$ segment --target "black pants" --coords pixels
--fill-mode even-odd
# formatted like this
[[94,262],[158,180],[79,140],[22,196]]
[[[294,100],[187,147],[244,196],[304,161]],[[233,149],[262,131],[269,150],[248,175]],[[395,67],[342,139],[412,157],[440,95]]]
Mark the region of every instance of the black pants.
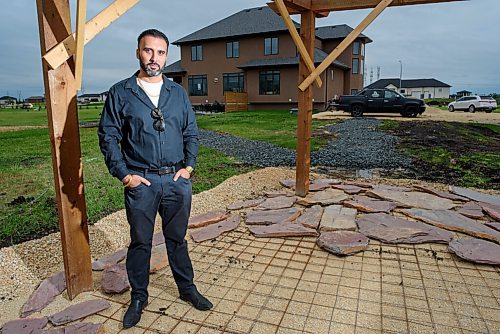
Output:
[[133,188],[125,188],[125,204],[127,217],[130,228],[131,243],[128,249],[126,265],[129,280],[132,290],[131,295],[132,299],[147,300],[148,294],[149,275],[152,240],[156,215],[159,213],[162,219],[162,228],[170,266],[180,293],[191,291],[194,287],[193,279],[194,275],[192,265],[188,253],[188,246],[185,238],[191,206],[192,192],[191,181],[180,177],[177,181],[173,181],[174,174],[161,175],[150,173],[133,173],[143,176],[152,183],[149,187],[143,184]]

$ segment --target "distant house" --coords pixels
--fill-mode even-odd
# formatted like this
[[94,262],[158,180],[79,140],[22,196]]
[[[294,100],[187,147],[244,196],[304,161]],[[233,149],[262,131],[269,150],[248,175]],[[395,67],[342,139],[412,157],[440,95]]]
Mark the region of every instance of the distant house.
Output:
[[32,96],[25,99],[25,102],[30,103],[41,103],[45,102],[45,98],[42,96]]
[[101,102],[105,101],[108,94],[108,92],[102,92],[104,93],[92,94],[83,94],[77,97],[78,104],[79,103],[86,103],[97,102]]
[[9,96],[3,96],[1,97],[0,98],[0,105],[10,105],[15,104],[17,103],[17,99],[13,97]]
[[460,91],[456,93],[456,97],[457,99],[465,96],[471,96],[472,94],[472,92],[465,90],[461,90],[463,91]]
[[[173,43],[181,48],[181,59],[165,68],[164,73],[185,88],[189,95],[191,101],[194,105],[224,101],[225,92],[242,92],[248,94],[248,109],[288,108],[297,105],[299,56],[296,47],[282,19],[268,6],[243,10],[181,38]],[[323,104],[335,95],[348,94],[360,90],[363,86],[365,45],[373,41],[362,33],[320,77],[323,83],[321,88],[314,86],[314,100],[316,104]],[[316,28],[314,60],[317,65],[324,60],[327,56],[353,29],[346,25],[335,25]],[[298,30],[301,24],[294,22]]]
[[431,98],[449,98],[451,86],[436,79],[417,79],[401,80],[401,87],[399,87],[400,83],[399,78],[391,78],[387,79],[381,79],[367,86],[366,88],[373,88],[377,89],[386,88],[398,91],[404,95],[422,99]]

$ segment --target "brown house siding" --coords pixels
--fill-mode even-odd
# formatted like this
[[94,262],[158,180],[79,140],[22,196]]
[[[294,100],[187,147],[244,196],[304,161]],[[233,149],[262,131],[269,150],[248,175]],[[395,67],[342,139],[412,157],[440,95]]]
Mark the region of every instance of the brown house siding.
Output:
[[[288,58],[297,56],[297,50],[288,32],[281,32],[217,40],[208,40],[181,45],[181,67],[187,71],[182,77],[182,85],[189,92],[188,77],[192,75],[207,75],[207,96],[189,96],[193,105],[202,104],[207,102],[211,103],[215,101],[224,102],[223,87],[223,73],[245,73],[244,87],[248,95],[249,109],[278,108],[286,108],[295,107],[297,103],[298,83],[298,65],[278,66],[270,66],[255,68],[240,69],[238,67],[258,59]],[[314,93],[315,107],[321,109],[325,102],[336,95],[350,94],[351,89],[363,89],[363,79],[362,74],[352,74],[350,69],[345,69],[334,66],[330,66],[321,76],[324,85],[319,89],[315,84]],[[263,70],[280,70],[280,95],[259,95],[259,72]],[[277,55],[264,55],[264,40],[269,37],[279,37],[279,51]],[[239,42],[239,58],[226,58],[226,42]],[[340,42],[336,41],[322,41],[316,38],[315,45],[329,54]],[[350,67],[352,63],[352,46],[341,54],[338,60]],[[191,46],[202,45],[202,61],[191,61]],[[360,60],[365,58],[359,55]]]

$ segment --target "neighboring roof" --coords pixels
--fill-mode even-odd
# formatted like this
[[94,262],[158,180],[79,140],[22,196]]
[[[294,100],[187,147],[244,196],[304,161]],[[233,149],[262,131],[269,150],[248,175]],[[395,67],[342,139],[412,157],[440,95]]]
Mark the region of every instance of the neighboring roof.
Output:
[[26,99],[44,99],[44,96],[31,96]]
[[[262,7],[252,8],[243,10],[188,35],[174,42],[173,45],[178,45],[206,40],[210,40],[252,35],[276,32],[288,32],[287,28],[282,18],[266,5]],[[322,40],[340,39],[345,37],[354,29],[343,23],[342,25],[330,26],[316,28],[316,37]],[[359,38],[364,39],[365,43],[369,43],[373,41],[362,33]],[[300,28],[300,24],[294,21],[295,27]]]
[[[354,30],[354,29],[349,26],[345,24],[340,25],[317,27],[316,30],[316,37],[322,40],[341,39],[345,37]],[[365,43],[369,43],[374,42],[370,38],[363,34],[360,34],[358,38],[364,39]]]
[[92,97],[99,97],[103,94],[101,93],[90,93],[86,94],[83,94],[78,96],[79,98]]
[[[226,38],[234,36],[250,35],[263,33],[283,31],[287,31],[284,21],[271,9],[267,6],[254,8],[245,9],[206,27],[188,35],[174,42],[175,45],[196,41],[213,39]],[[297,27],[299,27],[298,23],[294,22]]]
[[462,93],[473,93],[471,91],[463,90],[462,91],[458,91],[457,94]]
[[16,98],[9,96],[2,96],[1,98],[0,96],[0,100],[17,100]]
[[[402,80],[401,84],[402,88],[408,88],[431,87],[451,87],[451,86],[438,80],[431,78],[433,79],[416,79]],[[379,89],[384,88],[392,84],[392,85],[399,88],[400,82],[399,78],[391,78],[387,79],[381,79],[367,86],[366,88],[370,88]]]
[[[275,66],[285,66],[298,65],[299,61],[299,57],[297,55],[296,57],[278,58],[267,58],[255,59],[248,62],[238,67],[239,68],[244,69],[256,67]],[[314,59],[315,63],[320,63],[329,55],[321,50],[315,47]],[[349,66],[337,60],[334,62],[334,66],[345,69],[350,69]]]
[[181,60],[179,60],[169,65],[164,68],[163,73],[167,75],[168,74],[182,73],[187,72],[184,68],[181,67]]

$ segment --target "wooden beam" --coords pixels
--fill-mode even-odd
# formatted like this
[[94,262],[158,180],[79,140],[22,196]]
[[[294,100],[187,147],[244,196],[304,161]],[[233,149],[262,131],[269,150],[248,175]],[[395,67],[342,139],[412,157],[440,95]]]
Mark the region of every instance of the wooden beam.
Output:
[[382,0],[352,32],[347,35],[344,39],[323,61],[299,86],[299,89],[303,91],[309,87],[313,81],[337,59],[340,54],[346,50],[348,46],[352,44],[357,37],[361,34],[363,30],[377,18],[380,14],[393,0]]
[[[313,0],[311,8],[314,11],[322,12],[327,11],[337,11],[348,10],[361,9],[374,8],[379,4],[380,0]],[[446,2],[457,1],[466,1],[464,0],[394,0],[390,6],[400,6],[411,5],[426,4]]]
[[78,0],[77,5],[77,12],[76,35],[75,66],[75,82],[76,90],[80,90],[81,88],[83,68],[84,38],[85,40],[85,28],[86,14],[87,0]]
[[[90,250],[82,169],[74,72],[74,61],[70,59],[56,69],[50,70],[46,62],[42,61],[45,94],[49,128],[55,189],[59,220],[66,282],[69,297],[72,299],[81,292],[93,290],[93,285]],[[49,49],[63,40],[71,31],[69,0],[37,0],[37,5],[41,52],[42,56]]]
[[[285,0],[285,5],[289,14],[294,15],[299,14],[305,11],[306,11],[310,10],[308,8],[312,5],[307,1],[293,1],[293,2]],[[274,0],[273,2],[268,2],[267,5],[273,10],[277,13],[279,14],[279,10]],[[319,18],[323,18],[328,16],[329,15],[329,11],[325,11],[321,12],[315,12],[315,16]]]
[[[275,0],[279,12],[283,19],[298,50],[300,55],[304,60],[310,72],[314,71],[315,67],[314,66],[314,48],[312,54],[307,53],[306,48],[292,20],[289,15],[284,3],[283,0]],[[315,81],[318,87],[322,87],[322,81],[318,76]]]
[[[115,2],[111,4],[85,24],[85,39],[84,44],[86,44],[94,38],[99,33],[131,8],[141,0],[115,0]],[[48,63],[51,68],[54,69],[58,67],[68,59],[75,53],[76,48],[75,33],[71,34],[71,29],[70,32],[65,38],[43,55],[44,60]]]
[[[307,195],[309,188],[310,158],[311,127],[312,129],[313,90],[313,86],[309,86],[304,90],[298,90],[298,110],[297,144],[296,157],[296,195],[303,197]],[[313,11],[309,11],[301,14],[301,23],[300,36],[309,55],[314,51],[315,37],[315,15]],[[309,72],[305,59],[301,56],[299,64],[299,82],[308,76]]]

